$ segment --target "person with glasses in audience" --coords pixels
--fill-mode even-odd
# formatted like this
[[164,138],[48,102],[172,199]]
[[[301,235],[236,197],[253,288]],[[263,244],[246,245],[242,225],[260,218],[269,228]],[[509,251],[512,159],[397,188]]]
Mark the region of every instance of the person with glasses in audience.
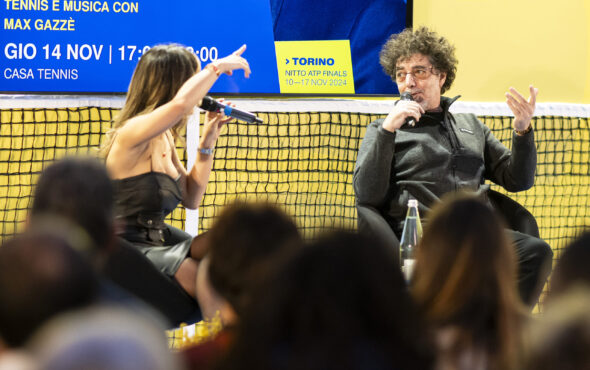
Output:
[[[454,48],[447,39],[423,26],[415,30],[407,29],[390,37],[380,52],[380,61],[383,68],[396,84],[403,99],[396,102],[387,116],[372,123],[368,126],[358,154],[353,180],[360,230],[373,232],[397,247],[407,208],[408,199],[414,198],[418,200],[421,217],[427,218],[429,209],[446,193],[469,189],[485,197],[489,189],[484,180],[489,180],[512,192],[527,190],[533,186],[536,163],[536,152],[532,122],[538,90],[531,85],[528,100],[513,87],[506,94],[506,101],[514,116],[513,124],[512,151],[505,147],[474,114],[451,114],[448,109],[459,97],[450,98],[442,96],[450,87],[455,78],[457,60],[454,54]],[[540,239],[514,231],[509,231],[510,240],[514,241],[519,263],[519,291],[525,303],[534,306],[550,271],[552,252],[548,244]]]

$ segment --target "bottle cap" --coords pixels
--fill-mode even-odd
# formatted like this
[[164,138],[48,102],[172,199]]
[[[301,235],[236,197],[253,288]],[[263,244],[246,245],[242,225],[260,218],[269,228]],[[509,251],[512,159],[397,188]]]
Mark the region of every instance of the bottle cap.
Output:
[[408,202],[408,207],[417,207],[418,205],[418,203],[416,199],[409,199]]

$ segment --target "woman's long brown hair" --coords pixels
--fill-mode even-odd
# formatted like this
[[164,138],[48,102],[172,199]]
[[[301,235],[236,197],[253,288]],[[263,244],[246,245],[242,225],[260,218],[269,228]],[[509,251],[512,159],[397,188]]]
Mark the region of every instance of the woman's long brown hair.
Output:
[[[167,44],[153,47],[144,54],[137,65],[130,83],[125,104],[118,116],[114,119],[112,127],[107,134],[100,151],[102,156],[106,158],[112,146],[117,130],[125,124],[127,120],[135,116],[147,113],[172,100],[182,85],[199,70],[199,63],[195,55],[181,45],[175,44]],[[171,129],[175,139],[181,139],[181,132],[186,123],[186,117]]]
[[456,351],[474,346],[486,349],[491,369],[513,369],[518,360],[518,352],[521,347],[519,329],[525,312],[517,292],[515,253],[508,240],[502,223],[487,205],[473,196],[460,195],[452,199],[446,198],[432,213],[416,252],[416,267],[412,290],[417,303],[428,322],[435,328],[454,327],[460,333],[454,346]]

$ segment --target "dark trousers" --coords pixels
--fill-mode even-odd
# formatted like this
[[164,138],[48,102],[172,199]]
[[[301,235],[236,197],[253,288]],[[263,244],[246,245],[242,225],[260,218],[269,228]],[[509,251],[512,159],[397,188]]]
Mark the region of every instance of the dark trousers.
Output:
[[512,230],[506,230],[508,235],[514,244],[518,266],[518,290],[523,302],[531,308],[537,303],[545,283],[551,272],[552,260],[553,253],[549,245],[541,239]]
[[[524,303],[532,309],[538,301],[544,285],[551,271],[553,253],[549,245],[541,239],[533,236],[512,230],[506,229],[509,240],[513,241],[517,258],[518,268],[518,291]],[[357,205],[358,217],[358,228],[361,233],[366,233],[375,237],[382,241],[386,245],[390,245],[397,250],[399,249],[399,240],[389,224],[385,220],[379,211],[369,207]],[[535,227],[530,229],[538,233],[535,220]]]

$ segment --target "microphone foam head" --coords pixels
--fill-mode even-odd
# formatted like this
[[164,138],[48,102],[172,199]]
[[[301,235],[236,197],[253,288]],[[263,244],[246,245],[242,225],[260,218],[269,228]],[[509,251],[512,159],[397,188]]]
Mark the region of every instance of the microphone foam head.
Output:
[[208,96],[204,96],[201,103],[200,108],[205,110],[208,111],[215,111],[218,109],[218,105],[216,101],[212,98]]
[[400,96],[401,101],[402,100],[406,100],[413,101],[413,97],[412,97],[411,93],[407,92],[403,92]]

